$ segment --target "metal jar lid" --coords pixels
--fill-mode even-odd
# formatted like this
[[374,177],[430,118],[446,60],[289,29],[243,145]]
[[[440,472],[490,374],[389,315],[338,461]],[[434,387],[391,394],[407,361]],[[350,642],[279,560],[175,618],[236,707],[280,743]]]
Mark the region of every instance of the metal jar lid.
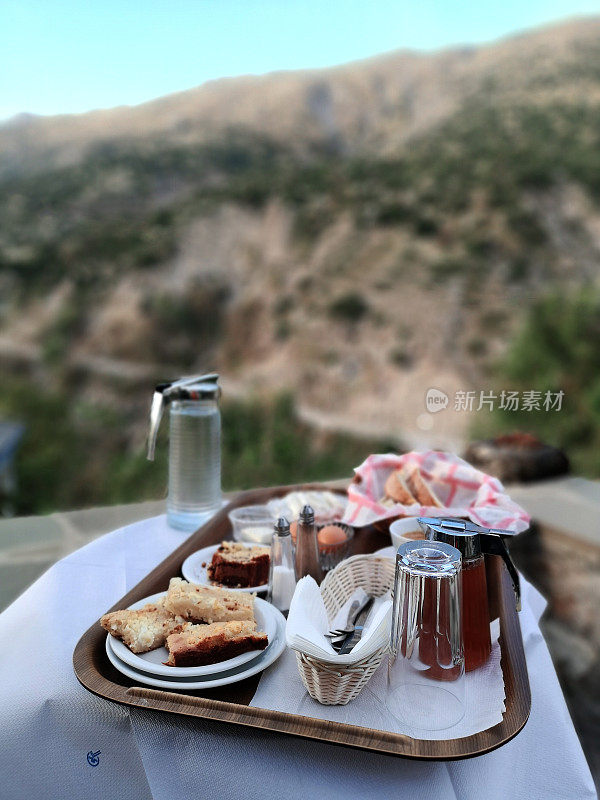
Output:
[[204,375],[184,377],[175,381],[158,384],[155,388],[155,393],[163,394],[164,402],[168,403],[174,400],[193,400],[218,399],[220,395],[220,388],[218,384],[219,375],[214,373]]

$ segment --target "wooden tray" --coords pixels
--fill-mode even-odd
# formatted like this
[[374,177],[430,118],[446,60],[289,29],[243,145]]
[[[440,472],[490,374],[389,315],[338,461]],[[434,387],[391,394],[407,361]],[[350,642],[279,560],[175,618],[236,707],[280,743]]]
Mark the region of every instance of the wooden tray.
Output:
[[[248,706],[256,690],[260,674],[234,684],[206,691],[174,692],[140,686],[117,671],[108,660],[105,650],[106,633],[97,622],[83,634],[75,649],[73,659],[75,674],[84,687],[98,696],[123,704],[253,727],[409,758],[428,760],[453,760],[481,755],[506,743],[522,729],[530,714],[531,698],[523,645],[510,577],[500,558],[491,555],[487,564],[490,606],[493,617],[500,616],[501,663],[506,693],[506,711],[501,722],[489,729],[468,737],[438,741],[413,739],[406,736],[378,730]],[[227,514],[231,508],[242,505],[264,503],[295,488],[323,489],[328,487],[310,486],[255,490],[239,494],[232,503],[188,539],[109,610],[122,609],[147,596],[167,589],[171,577],[180,575],[180,568],[186,557],[200,548],[231,538],[231,528]],[[352,544],[352,554],[374,551],[390,544],[389,536],[373,528],[358,529]]]

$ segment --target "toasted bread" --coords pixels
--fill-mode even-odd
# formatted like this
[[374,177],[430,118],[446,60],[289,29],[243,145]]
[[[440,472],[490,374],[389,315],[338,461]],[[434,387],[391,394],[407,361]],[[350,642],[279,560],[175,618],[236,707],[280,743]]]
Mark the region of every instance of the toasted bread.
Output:
[[417,501],[411,492],[402,473],[402,469],[397,469],[392,472],[386,480],[384,488],[386,497],[388,497],[396,503],[407,505],[415,504]]
[[146,604],[142,609],[134,610],[120,610],[103,615],[100,622],[103,628],[116,638],[121,639],[126,646],[134,653],[144,653],[164,645],[168,636],[176,631],[180,630],[185,622],[183,618],[174,615],[164,608],[162,601]]
[[433,489],[420,472],[416,465],[411,470],[406,472],[406,481],[413,495],[421,506],[431,506],[442,507],[442,503],[436,495]]
[[165,608],[173,614],[178,615],[189,621],[209,624],[219,622],[225,622],[239,620],[254,620],[253,604],[254,600],[253,595],[243,592],[233,592],[214,587],[199,586],[178,578],[171,578],[165,601]]

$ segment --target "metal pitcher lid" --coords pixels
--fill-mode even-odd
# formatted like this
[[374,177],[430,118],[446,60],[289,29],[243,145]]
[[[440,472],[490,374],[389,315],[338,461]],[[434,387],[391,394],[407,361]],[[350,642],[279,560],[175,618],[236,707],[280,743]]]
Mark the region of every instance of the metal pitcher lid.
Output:
[[158,384],[155,388],[155,393],[161,393],[166,403],[176,400],[189,399],[193,400],[212,399],[218,398],[220,394],[220,388],[218,384],[219,375],[216,372],[203,375],[183,377],[174,381]]
[[509,530],[501,529],[488,528],[478,525],[472,521],[456,518],[430,517],[419,517],[417,521],[424,532],[429,528],[441,534],[446,534],[456,536],[471,536],[489,533],[502,536],[507,535],[511,536],[515,533]]
[[153,396],[150,413],[150,422],[147,457],[150,460],[154,460],[154,454],[159,425],[166,404],[176,400],[201,400],[218,399],[220,395],[220,388],[218,384],[219,375],[215,373],[184,377],[174,381],[161,383],[156,386]]
[[521,598],[519,574],[511,558],[503,538],[505,536],[513,536],[515,532],[503,529],[486,528],[468,520],[453,518],[420,517],[417,520],[427,538],[448,544],[458,549],[464,560],[470,560],[478,557],[485,553],[502,557],[511,577],[515,594],[517,611],[521,608]]

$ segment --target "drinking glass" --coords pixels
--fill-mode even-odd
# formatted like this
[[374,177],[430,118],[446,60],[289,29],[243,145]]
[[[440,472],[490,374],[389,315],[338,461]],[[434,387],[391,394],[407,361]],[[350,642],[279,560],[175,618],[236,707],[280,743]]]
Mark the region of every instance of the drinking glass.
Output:
[[445,543],[425,540],[407,542],[399,547],[397,552],[387,685],[386,705],[391,714],[401,722],[413,728],[433,731],[452,727],[464,716],[465,702],[464,658],[461,613],[461,554],[457,549]]

